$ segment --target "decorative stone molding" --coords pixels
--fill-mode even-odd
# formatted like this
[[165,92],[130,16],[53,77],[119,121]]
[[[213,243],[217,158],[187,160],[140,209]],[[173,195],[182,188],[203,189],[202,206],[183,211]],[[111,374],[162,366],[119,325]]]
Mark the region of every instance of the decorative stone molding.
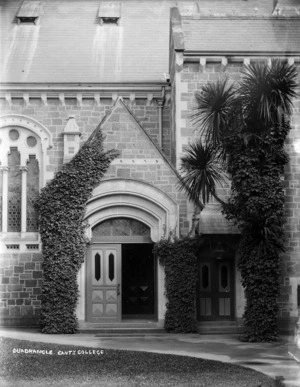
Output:
[[228,59],[227,57],[223,57],[222,59],[221,57],[221,67],[222,71],[226,71],[225,70],[228,64]]
[[153,98],[153,93],[149,93],[147,96],[147,106],[151,106],[151,105]]
[[28,107],[30,103],[29,100],[29,93],[23,93],[23,98],[25,106]]
[[130,93],[130,100],[129,105],[132,106],[133,106],[133,105],[135,101],[135,97],[136,99],[135,93]]
[[41,95],[41,99],[44,106],[47,106],[47,94],[46,93],[42,93]]
[[249,57],[245,57],[243,61],[243,62],[245,66],[249,66],[250,64],[250,58]]
[[165,97],[165,101],[164,106],[170,106],[171,100],[171,93],[167,92],[169,93],[166,93]]
[[200,66],[199,67],[200,72],[204,72],[205,71],[206,63],[206,59],[205,57],[201,57],[199,61]]
[[5,95],[5,99],[9,107],[11,107],[12,103],[11,93],[6,93]]
[[42,141],[45,145],[45,149],[48,149],[52,147],[52,135],[50,131],[43,125],[37,121],[30,117],[22,115],[12,114],[7,114],[9,115],[0,116],[0,128],[10,126],[19,127],[23,127],[28,129],[34,132],[37,136],[41,138]]
[[184,56],[183,52],[178,52],[175,54],[176,56],[175,62],[176,66],[176,70],[177,72],[181,72],[183,68],[184,60]]
[[65,99],[76,99],[78,104],[86,100],[91,100],[99,107],[101,98],[106,99],[111,99],[114,103],[120,95],[125,99],[132,99],[134,94],[136,99],[144,99],[151,104],[153,99],[161,96],[163,87],[166,91],[170,91],[170,87],[165,81],[155,85],[131,85],[127,86],[123,85],[114,86],[92,85],[67,85],[52,85],[48,87],[35,84],[4,85],[0,85],[0,99],[5,99],[8,105],[13,104],[15,99],[23,99],[25,103],[29,103],[31,98],[35,99],[40,98],[44,106],[47,106],[49,100],[59,100],[62,105],[65,106]]
[[77,105],[80,107],[82,107],[82,93],[77,93],[76,100],[77,98]]
[[65,97],[64,93],[60,93],[59,95],[59,99],[63,107],[64,105],[65,107]]
[[151,230],[151,238],[155,243],[166,234],[163,233],[168,233],[176,228],[178,217],[178,206],[176,202],[166,194],[155,187],[145,182],[122,179],[112,179],[103,181],[93,192],[92,198],[88,201],[86,211],[86,219],[89,224],[88,237],[90,237],[92,227],[103,220],[118,216],[124,216],[136,219],[148,225]]
[[100,94],[98,93],[97,92],[94,96],[95,105],[98,106],[100,106]]
[[[31,118],[26,116],[13,114],[8,115],[0,116],[0,131],[2,128],[7,130],[10,127],[22,130],[22,128],[30,131],[39,139],[40,147],[41,148],[37,147],[35,152],[40,163],[41,177],[41,186],[44,186],[46,184],[45,175],[45,171],[46,167],[49,163],[49,158],[47,152],[52,146],[52,135],[50,131],[43,125],[37,121]],[[31,148],[26,148],[26,145],[20,137],[18,144],[19,147],[22,148],[21,157],[21,165],[25,165],[25,161],[28,159],[28,155],[33,153]],[[8,153],[10,144],[7,140],[1,144],[1,155],[4,157]]]
[[64,157],[63,162],[65,163],[71,160],[76,153],[78,152],[80,145],[80,139],[81,133],[77,124],[74,116],[70,115],[68,119],[68,121],[63,132],[62,133],[64,137]]

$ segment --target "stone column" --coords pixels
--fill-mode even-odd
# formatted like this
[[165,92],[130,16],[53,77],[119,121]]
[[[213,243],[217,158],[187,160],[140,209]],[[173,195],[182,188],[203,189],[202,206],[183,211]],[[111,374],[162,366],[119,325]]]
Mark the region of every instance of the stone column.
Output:
[[22,177],[21,196],[21,233],[26,233],[27,223],[27,173],[28,169],[24,166],[20,166],[20,170],[22,171]]

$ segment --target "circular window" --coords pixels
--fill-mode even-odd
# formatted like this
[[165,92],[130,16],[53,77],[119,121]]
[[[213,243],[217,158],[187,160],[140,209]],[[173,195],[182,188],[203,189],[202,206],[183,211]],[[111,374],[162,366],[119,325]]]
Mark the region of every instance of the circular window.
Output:
[[36,146],[37,142],[37,139],[35,138],[36,137],[31,136],[27,137],[27,144],[29,147],[33,147]]
[[13,129],[9,131],[9,136],[10,140],[14,141],[18,140],[19,136],[19,132],[15,129]]

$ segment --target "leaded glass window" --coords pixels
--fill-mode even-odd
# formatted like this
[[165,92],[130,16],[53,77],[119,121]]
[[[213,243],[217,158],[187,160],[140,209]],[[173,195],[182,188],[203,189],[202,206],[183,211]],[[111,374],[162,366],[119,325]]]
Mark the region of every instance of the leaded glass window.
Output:
[[37,198],[39,193],[39,164],[35,157],[36,156],[30,156],[27,165],[28,172],[27,173],[27,232],[32,232],[37,231],[38,227],[37,224],[37,215],[34,206],[34,202]]
[[8,232],[21,232],[21,194],[22,173],[20,169],[20,153],[16,147],[10,147],[10,153],[8,156],[8,219]]
[[109,236],[107,237],[120,236],[124,236],[133,237],[137,236],[150,237],[150,228],[143,223],[134,219],[127,218],[123,218],[115,218],[107,220],[98,224],[92,229],[92,233],[93,237],[102,237]]
[[34,206],[34,202],[38,196],[41,183],[40,180],[40,164],[42,157],[42,146],[40,137],[29,129],[18,126],[1,127],[0,136],[0,145],[1,149],[0,156],[0,201],[1,223],[1,231],[4,233],[15,233],[38,232],[37,215]]

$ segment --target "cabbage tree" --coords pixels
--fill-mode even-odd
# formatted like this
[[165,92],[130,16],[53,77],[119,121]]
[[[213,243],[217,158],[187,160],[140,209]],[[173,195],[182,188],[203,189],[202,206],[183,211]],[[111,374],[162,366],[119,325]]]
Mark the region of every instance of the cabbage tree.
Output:
[[[288,162],[288,157],[284,149],[284,142],[290,129],[289,118],[292,112],[292,100],[296,96],[297,74],[295,67],[279,61],[273,61],[270,67],[261,63],[253,63],[246,67],[239,83],[230,83],[226,80],[204,85],[195,95],[196,105],[192,113],[192,118],[200,136],[197,141],[187,147],[182,158],[181,171],[181,187],[192,201],[202,210],[207,202],[212,198],[221,203],[222,210],[227,219],[233,221],[240,232],[239,263],[246,298],[245,319],[245,341],[271,341],[277,338],[277,321],[280,267],[280,254],[284,249],[284,227],[285,221],[283,179],[284,167]],[[231,192],[229,198],[220,199],[217,188],[226,176],[230,176]]]

